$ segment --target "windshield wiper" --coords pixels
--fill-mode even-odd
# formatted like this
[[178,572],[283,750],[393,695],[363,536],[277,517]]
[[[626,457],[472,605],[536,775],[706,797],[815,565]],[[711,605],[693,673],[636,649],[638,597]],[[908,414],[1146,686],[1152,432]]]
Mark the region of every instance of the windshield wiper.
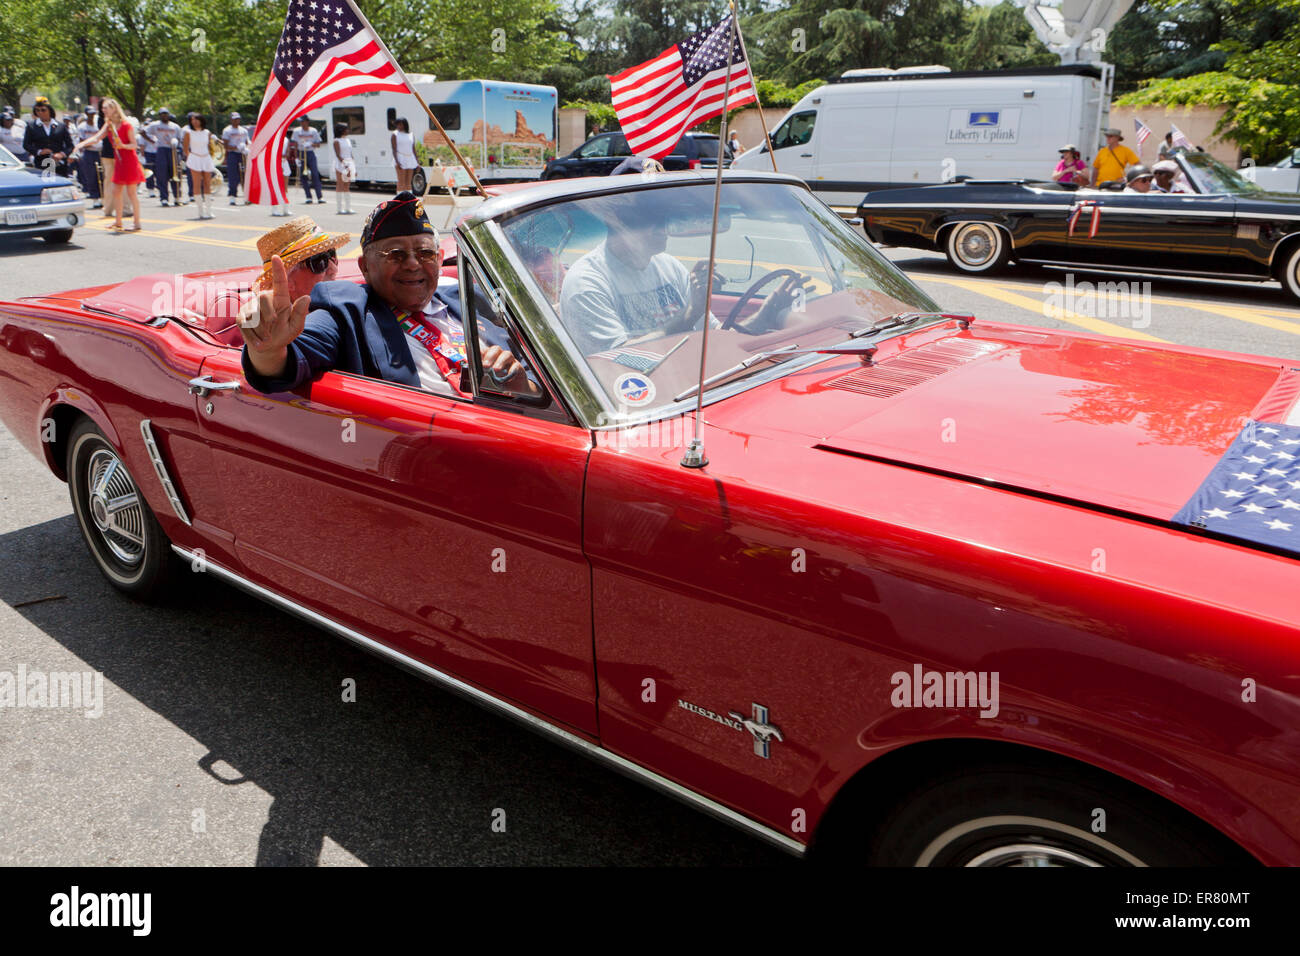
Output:
[[[868,361],[877,349],[875,345],[849,344],[802,348],[795,344],[760,352],[719,373],[705,379],[702,384],[705,390],[762,362],[777,358],[784,358],[799,354],[832,354],[865,356]],[[943,318],[962,322],[966,328],[975,318],[972,314],[910,311],[898,313],[885,317],[866,327],[850,333],[849,342],[863,337],[910,325],[919,318]],[[693,385],[674,397],[674,402],[693,396],[699,391],[699,385]]]
[[850,334],[849,338],[854,339],[876,333],[887,331],[908,325],[919,319],[930,318],[939,318],[960,321],[965,329],[975,318],[974,314],[960,313],[909,311],[893,314],[876,321],[871,325]]

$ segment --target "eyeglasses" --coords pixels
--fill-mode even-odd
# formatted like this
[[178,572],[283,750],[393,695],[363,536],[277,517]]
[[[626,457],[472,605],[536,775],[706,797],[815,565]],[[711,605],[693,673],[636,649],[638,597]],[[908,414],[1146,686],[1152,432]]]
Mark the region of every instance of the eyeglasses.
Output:
[[305,260],[301,264],[314,274],[322,274],[326,272],[331,263],[335,262],[337,258],[335,250],[329,250]]
[[413,256],[418,264],[422,266],[432,264],[436,259],[439,253],[438,249],[430,247],[422,247],[412,252],[399,247],[378,252],[379,256],[390,266],[395,266],[404,263],[408,256]]

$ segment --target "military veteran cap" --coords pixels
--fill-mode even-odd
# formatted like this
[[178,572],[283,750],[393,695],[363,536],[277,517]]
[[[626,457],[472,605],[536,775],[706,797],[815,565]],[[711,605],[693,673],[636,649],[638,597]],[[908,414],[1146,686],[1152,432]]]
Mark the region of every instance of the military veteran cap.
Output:
[[362,247],[376,240],[399,236],[430,234],[438,241],[438,233],[429,220],[421,200],[409,191],[402,191],[393,198],[380,203],[369,215],[364,225],[360,240]]

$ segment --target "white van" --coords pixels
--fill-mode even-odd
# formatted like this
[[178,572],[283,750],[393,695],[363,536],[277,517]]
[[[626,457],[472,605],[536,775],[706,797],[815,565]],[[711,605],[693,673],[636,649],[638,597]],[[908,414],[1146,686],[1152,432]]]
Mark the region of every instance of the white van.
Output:
[[[856,206],[866,192],[885,188],[936,184],[964,177],[979,179],[1033,178],[1050,179],[1062,144],[1076,144],[1089,164],[1101,143],[1100,130],[1107,125],[1113,76],[1112,65],[1079,64],[1056,67],[956,73],[939,66],[902,69],[854,70],[802,97],[770,134],[779,171],[800,176],[830,206]],[[771,169],[766,143],[736,157],[732,168]]]
[[[491,80],[439,81],[430,74],[407,74],[416,89],[483,182],[508,182],[539,178],[548,160],[556,156],[558,94],[554,87]],[[435,161],[452,168],[458,163],[445,141],[431,148],[423,141],[434,125],[410,93],[376,92],[356,95],[308,112],[307,117],[320,132],[324,144],[316,150],[322,176],[333,176],[335,127],[345,125],[353,142],[358,181],[388,184],[397,182],[390,140],[397,118],[405,118],[414,136],[421,167],[413,175],[412,189],[422,194]],[[456,181],[467,184],[467,176],[459,175]]]

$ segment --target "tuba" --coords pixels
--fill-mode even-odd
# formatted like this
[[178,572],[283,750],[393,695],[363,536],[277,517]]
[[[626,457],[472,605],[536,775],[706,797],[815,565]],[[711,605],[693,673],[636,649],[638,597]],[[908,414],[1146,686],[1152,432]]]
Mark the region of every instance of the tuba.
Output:
[[209,135],[208,151],[216,166],[220,166],[224,163],[226,154],[226,148],[224,143],[214,134]]

